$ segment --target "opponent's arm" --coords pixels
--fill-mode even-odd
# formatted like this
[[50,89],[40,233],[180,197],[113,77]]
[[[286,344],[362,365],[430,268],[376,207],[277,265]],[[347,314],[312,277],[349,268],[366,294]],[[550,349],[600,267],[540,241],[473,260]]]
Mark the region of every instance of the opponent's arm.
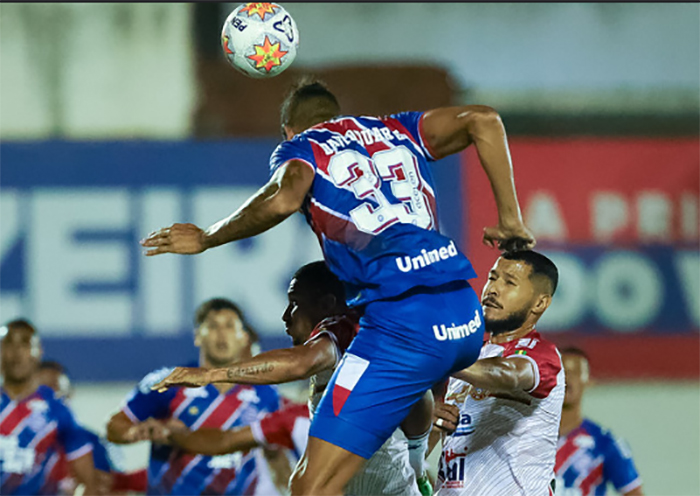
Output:
[[467,382],[478,388],[493,391],[509,392],[514,391],[528,391],[535,387],[535,371],[531,362],[524,358],[514,357],[508,358],[496,357],[477,360],[474,364],[467,368],[452,374],[452,376]]
[[252,433],[250,426],[246,426],[231,430],[222,430],[211,428],[202,428],[192,431],[185,429],[181,429],[173,430],[170,436],[170,441],[181,448],[192,453],[210,456],[216,456],[241,451],[245,451],[259,446]]
[[173,386],[197,387],[212,383],[258,384],[276,384],[290,382],[307,378],[320,371],[332,368],[335,364],[335,346],[329,337],[321,336],[306,344],[295,346],[291,348],[273,350],[259,354],[252,358],[238,363],[232,367],[211,369],[178,367],[162,381],[150,388],[161,392]]
[[498,243],[500,249],[525,248],[533,248],[535,244],[534,237],[524,225],[517,197],[514,181],[512,164],[504,126],[498,113],[492,107],[477,105],[440,108],[426,112],[423,118],[423,133],[429,147],[437,159],[459,152],[474,143],[482,166],[490,182],[496,202],[498,214],[498,226],[485,228],[484,242],[493,247]]
[[291,160],[276,171],[266,185],[253,195],[234,213],[204,230],[193,224],[176,224],[152,233],[140,243],[148,249],[145,254],[151,256],[165,253],[196,254],[223,244],[257,235],[275,226],[300,209],[313,181],[315,173],[309,165],[297,160]]

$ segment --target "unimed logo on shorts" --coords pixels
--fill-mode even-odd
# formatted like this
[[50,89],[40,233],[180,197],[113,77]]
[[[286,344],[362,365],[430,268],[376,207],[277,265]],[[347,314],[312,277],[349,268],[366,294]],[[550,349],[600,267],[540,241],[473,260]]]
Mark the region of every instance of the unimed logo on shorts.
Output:
[[480,328],[482,321],[478,310],[475,310],[474,318],[465,324],[459,325],[452,324],[447,327],[445,324],[433,325],[433,330],[435,337],[438,341],[453,340],[464,338],[469,336],[475,332]]

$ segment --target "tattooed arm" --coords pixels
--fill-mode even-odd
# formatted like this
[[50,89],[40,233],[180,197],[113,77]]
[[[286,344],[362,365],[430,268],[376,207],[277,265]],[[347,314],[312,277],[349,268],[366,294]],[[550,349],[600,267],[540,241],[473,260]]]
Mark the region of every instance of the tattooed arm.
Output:
[[307,378],[323,370],[330,369],[335,365],[336,357],[335,345],[328,336],[324,335],[308,343],[290,348],[273,350],[260,354],[250,359],[238,363],[230,367],[211,369],[178,367],[164,380],[152,387],[152,390],[163,391],[172,386],[178,386],[197,387],[212,383],[261,384],[276,384],[290,382]]

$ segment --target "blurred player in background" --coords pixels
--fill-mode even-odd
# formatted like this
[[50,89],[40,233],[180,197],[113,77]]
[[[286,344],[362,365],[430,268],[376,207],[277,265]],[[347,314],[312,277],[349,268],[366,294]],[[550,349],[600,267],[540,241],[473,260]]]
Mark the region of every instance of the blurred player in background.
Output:
[[[179,368],[153,388],[158,389],[178,385],[194,386],[216,382],[228,382],[246,384],[273,384],[311,378],[309,409],[313,416],[335,369],[357,333],[358,319],[346,306],[343,285],[322,260],[302,266],[292,278],[288,292],[288,305],[283,316],[287,334],[292,338],[294,348],[269,351],[225,369],[201,369]],[[304,409],[295,407],[287,411],[279,411],[268,415],[261,422],[233,432],[202,431],[184,435],[180,432],[173,436],[175,442],[191,451],[202,453],[223,453],[247,448],[256,445],[277,444],[304,452],[308,432],[302,432]],[[424,452],[418,453],[418,461],[413,470],[409,458],[408,443],[398,429],[374,454],[364,466],[350,481],[344,490],[351,495],[419,495],[415,472],[422,476]],[[432,396],[428,396],[417,404],[402,425],[405,435],[417,439],[430,428]],[[423,479],[422,485],[428,495],[433,493]]]
[[[113,479],[112,472],[112,464],[105,445],[98,435],[81,425],[89,438],[92,448],[93,463],[95,468],[95,482],[96,492],[101,495],[107,495],[112,494]],[[63,365],[55,361],[45,360],[40,363],[38,369],[38,380],[40,384],[50,387],[54,392],[55,397],[60,399],[69,404],[73,391],[71,382]],[[60,451],[58,461],[54,467],[52,474],[59,479],[58,485],[60,494],[72,494],[77,486],[77,482],[70,471],[68,461],[64,453]]]
[[260,234],[301,209],[319,239],[328,267],[344,282],[349,306],[363,308],[359,332],[339,365],[313,418],[307,449],[292,479],[292,494],[340,494],[352,476],[392,434],[425,392],[452,372],[466,367],[477,359],[483,336],[482,316],[478,298],[467,281],[476,276],[468,258],[457,249],[454,241],[438,233],[435,191],[429,162],[461,151],[473,143],[492,186],[498,212],[498,225],[484,229],[484,243],[501,248],[534,246],[534,239],[523,223],[517,199],[504,127],[496,111],[486,106],[470,106],[435,109],[427,112],[406,112],[385,118],[342,116],[336,97],[318,82],[303,82],[292,91],[282,106],[281,121],[285,141],[279,145],[270,158],[271,179],[236,212],[205,230],[191,224],[176,224],[153,233],[142,242],[150,256],[165,253],[195,254],[216,246]]
[[3,496],[14,495],[54,495],[59,493],[60,471],[59,461],[63,455],[78,483],[83,484],[83,495],[93,495],[97,493],[91,441],[85,430],[78,425],[72,412],[61,400],[56,398],[52,389],[39,383],[38,367],[42,354],[41,344],[37,330],[27,320],[15,320],[0,328],[0,363],[3,382],[0,391],[0,492]]
[[632,459],[631,452],[626,442],[590,420],[583,417],[581,409],[583,394],[590,383],[590,370],[588,357],[584,351],[571,347],[561,351],[566,377],[566,389],[561,420],[555,470],[557,478],[557,496],[602,496],[606,494],[606,486],[610,482],[620,494],[627,496],[636,496],[643,495],[642,482]]
[[452,432],[445,440],[439,464],[436,495],[444,496],[498,496],[509,495],[540,496],[553,494],[554,468],[559,424],[565,387],[564,373],[558,349],[535,330],[535,325],[550,304],[558,283],[557,267],[545,256],[533,251],[516,251],[503,254],[490,271],[482,296],[486,330],[491,335],[482,350],[478,361],[470,367],[454,374],[450,380],[444,405],[436,407],[436,427]]
[[[172,425],[184,425],[193,430],[204,426],[226,430],[251,423],[264,414],[278,409],[280,401],[276,389],[269,386],[236,386],[225,384],[194,389],[174,388],[162,394],[150,389],[172,370],[168,368],[155,371],[146,376],[127,398],[120,412],[112,416],[107,427],[107,437],[109,441],[122,444],[146,441],[152,442],[148,473],[148,492],[158,494],[277,494],[265,458],[260,450],[254,450],[241,454],[213,457],[190,454],[167,444]],[[200,350],[199,365],[205,368],[228,366],[251,357],[251,346],[257,338],[246,323],[238,306],[226,299],[214,298],[201,304],[195,314],[195,344]],[[280,453],[271,451],[265,454],[274,460]]]

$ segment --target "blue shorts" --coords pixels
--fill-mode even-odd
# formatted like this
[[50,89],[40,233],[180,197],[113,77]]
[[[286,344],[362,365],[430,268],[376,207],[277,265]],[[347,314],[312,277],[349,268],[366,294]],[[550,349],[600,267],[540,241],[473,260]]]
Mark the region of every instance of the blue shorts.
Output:
[[476,294],[466,281],[458,281],[435,288],[417,288],[399,298],[375,301],[368,304],[360,323],[360,330],[335,371],[314,416],[309,434],[345,449],[364,458],[369,458],[385,442],[404,419],[415,402],[436,383],[445,379],[453,372],[467,367],[477,360],[483,341],[484,328],[482,308]]

